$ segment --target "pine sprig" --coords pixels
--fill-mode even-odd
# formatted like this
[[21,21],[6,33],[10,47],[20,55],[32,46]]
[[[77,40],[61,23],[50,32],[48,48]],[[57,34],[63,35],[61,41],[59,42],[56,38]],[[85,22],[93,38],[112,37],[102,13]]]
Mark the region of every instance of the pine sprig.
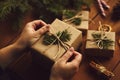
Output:
[[[103,48],[103,49],[107,49],[111,46],[113,46],[114,41],[111,41],[113,40],[106,38],[108,37],[104,37],[102,40],[101,36],[102,37],[101,33],[93,33],[92,36],[96,44],[97,45],[98,45],[98,41],[99,42],[99,46]],[[100,43],[99,41],[100,40]]]
[[[44,35],[43,42],[43,44],[48,45],[53,44],[51,43],[55,44],[58,44],[59,41],[57,39],[54,35],[47,33]],[[56,33],[56,34],[62,42],[65,42],[70,41],[71,37],[71,34],[66,30],[62,31],[60,31]]]
[[[65,11],[63,10],[73,10],[78,11],[82,10],[82,6],[85,5],[89,7],[90,7],[90,6],[93,1],[94,0],[55,0],[57,1],[53,0],[42,0],[40,1],[45,9],[55,14],[56,15],[60,15],[64,16],[63,12]],[[66,11],[65,15],[68,14],[66,15],[71,17],[71,12]]]
[[0,5],[0,19],[4,19],[7,15],[11,13],[11,11],[15,9],[16,5],[17,4],[13,4],[13,1],[9,1],[11,0],[5,2],[1,2]]
[[[37,11],[37,14],[39,14],[38,16],[42,17],[43,20],[47,22],[52,22],[52,20],[54,20],[56,18],[62,19],[64,9],[65,10],[71,10],[71,9],[76,11],[81,10],[82,7],[81,6],[85,4],[88,5],[90,5],[92,0],[4,0],[0,1],[0,20],[4,20],[8,19],[10,14],[18,14],[18,17],[17,15],[16,18],[18,19],[22,17],[19,17],[19,14],[20,15],[24,16],[24,15],[27,11],[31,9],[35,10],[35,14]],[[66,13],[66,15],[69,15],[67,16],[71,17],[74,15],[72,14],[71,16],[71,13]],[[17,21],[23,20],[21,19],[20,20],[16,20],[12,23],[16,22],[14,23],[17,23]],[[52,16],[48,16],[50,15],[54,15]],[[47,12],[49,12],[49,15],[48,14]]]
[[74,18],[72,21],[72,23],[76,25],[80,25],[82,20],[80,19],[82,18]]
[[60,36],[60,40],[64,42],[70,41],[71,37],[71,35],[67,30],[66,28],[65,30],[61,32],[60,30],[57,34],[57,36]]
[[63,18],[67,19],[66,18],[68,19],[71,18],[75,16],[77,12],[73,10],[64,10],[63,13]]
[[19,14],[24,13],[29,9],[31,8],[30,5],[29,5],[27,0],[7,0],[3,2],[2,0],[0,3],[0,18],[1,20],[6,19],[9,14],[19,10],[19,12],[22,12]]

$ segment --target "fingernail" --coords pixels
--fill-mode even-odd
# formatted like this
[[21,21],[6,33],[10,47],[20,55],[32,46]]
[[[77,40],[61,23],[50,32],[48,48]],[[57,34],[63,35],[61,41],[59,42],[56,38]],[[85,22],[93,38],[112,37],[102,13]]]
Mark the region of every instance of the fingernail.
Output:
[[74,47],[71,47],[69,50],[73,52],[74,51]]

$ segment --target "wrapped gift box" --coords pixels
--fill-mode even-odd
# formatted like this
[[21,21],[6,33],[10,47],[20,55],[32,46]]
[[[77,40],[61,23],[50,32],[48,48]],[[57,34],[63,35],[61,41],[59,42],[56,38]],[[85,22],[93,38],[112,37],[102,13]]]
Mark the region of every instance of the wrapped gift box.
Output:
[[63,21],[65,21],[67,23],[71,24],[73,26],[78,29],[83,31],[84,33],[88,30],[89,26],[89,11],[83,11],[85,10],[78,12],[79,13],[75,16],[79,16],[80,17],[82,21],[81,21],[80,25],[76,25],[72,23],[70,22],[72,21],[67,21],[67,22],[64,20],[68,20],[67,19],[63,19]]
[[[58,49],[58,45],[56,44],[55,46],[54,43],[51,47],[51,45],[47,45],[43,44],[42,40],[43,41],[44,34],[39,40],[39,41],[36,42],[32,47],[32,49],[38,52],[37,55],[38,58],[41,54],[43,59],[43,57],[50,59],[48,60],[50,60],[54,62],[60,58],[65,52],[66,51],[61,45]],[[81,44],[82,38],[82,32],[71,26],[65,23],[64,22],[57,19],[51,24],[50,29],[51,32],[53,28],[54,29],[54,33],[56,33],[60,31],[62,31],[66,29],[67,29],[70,34],[71,34],[71,38],[70,41],[66,42],[68,44],[76,49],[78,49],[80,44]]]
[[[96,42],[92,35],[93,34],[99,34],[103,33],[100,31],[88,30],[87,35],[86,45],[85,49],[85,53],[91,56],[104,57],[108,57],[108,58],[113,56],[113,55],[115,48],[115,32],[105,32],[106,38],[107,39],[111,40],[112,41],[111,46],[106,47],[108,48],[103,48],[97,43],[95,43],[100,41],[99,38]],[[105,43],[106,45],[106,42]]]
[[84,30],[88,30],[89,22],[89,11],[82,11],[77,14],[80,15],[82,20],[80,25],[76,25],[78,26],[74,25],[77,29]]

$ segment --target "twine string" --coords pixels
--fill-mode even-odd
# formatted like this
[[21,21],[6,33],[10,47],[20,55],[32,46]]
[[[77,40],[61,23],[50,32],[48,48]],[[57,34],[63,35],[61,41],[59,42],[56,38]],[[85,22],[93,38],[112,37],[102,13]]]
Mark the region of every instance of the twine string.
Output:
[[79,18],[83,21],[89,21],[93,23],[94,24],[96,23],[91,19],[83,19],[81,15],[77,15],[75,16],[74,16],[68,19],[65,19],[62,21],[66,22],[68,22],[72,23],[75,18]]
[[99,20],[99,24],[101,28],[101,33],[100,31],[101,37],[101,38],[97,40],[93,39],[87,39],[87,41],[91,41],[96,43],[96,44],[99,49],[103,49],[105,47],[101,45],[105,44],[103,43],[103,39],[104,41],[107,36],[105,32],[103,27],[102,26],[101,22]]
[[51,29],[52,30],[47,33],[51,35],[52,35],[56,38],[49,46],[44,52],[45,53],[57,40],[58,44],[58,51],[54,57],[52,58],[56,59],[59,54],[60,48],[61,45],[65,50],[65,53],[71,46],[70,45],[66,43],[61,40],[60,39],[60,38],[62,34],[61,33],[58,37],[56,34],[53,28],[51,27],[50,26]]

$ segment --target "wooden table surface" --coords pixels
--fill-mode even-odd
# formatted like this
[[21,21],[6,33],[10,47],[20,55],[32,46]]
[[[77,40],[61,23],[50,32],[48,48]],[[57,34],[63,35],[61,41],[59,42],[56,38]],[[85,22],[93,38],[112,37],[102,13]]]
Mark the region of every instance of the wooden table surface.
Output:
[[[99,61],[99,63],[103,65],[110,70],[115,74],[115,77],[110,78],[110,80],[120,80],[120,45],[118,45],[118,41],[120,38],[120,21],[116,22],[114,22],[109,18],[111,18],[111,14],[113,6],[119,1],[117,0],[105,0],[110,6],[110,10],[108,10],[106,11],[107,17],[102,17],[98,11],[98,9],[95,4],[92,5],[90,11],[90,19],[95,22],[94,24],[90,22],[89,29],[90,30],[97,30],[99,25],[99,23],[97,22],[101,21],[103,25],[104,24],[108,24],[112,26],[112,31],[115,32],[116,32],[116,44],[115,49],[114,56],[110,59]],[[43,70],[44,68],[37,65],[33,63],[32,63],[31,59],[32,57],[31,53],[27,53],[29,54],[23,54],[19,59],[15,61],[9,66],[8,70],[10,71],[12,78],[14,78],[18,80],[47,80],[49,75],[49,71],[47,70]],[[0,48],[1,48],[9,44],[18,36],[19,32],[17,32],[13,31],[10,27],[12,26],[7,26],[11,23],[9,21],[7,22],[0,22],[0,40]],[[97,75],[93,75],[95,74],[88,71],[90,70],[88,63],[92,60],[95,60],[93,59],[88,59],[88,57],[84,56],[83,57],[82,63],[81,63],[79,72],[74,76],[72,80],[103,80],[105,79],[100,79]],[[27,17],[32,15],[30,14],[26,16],[24,20],[24,25],[28,22],[32,20],[34,20],[30,17]],[[84,54],[83,52],[82,54]]]

